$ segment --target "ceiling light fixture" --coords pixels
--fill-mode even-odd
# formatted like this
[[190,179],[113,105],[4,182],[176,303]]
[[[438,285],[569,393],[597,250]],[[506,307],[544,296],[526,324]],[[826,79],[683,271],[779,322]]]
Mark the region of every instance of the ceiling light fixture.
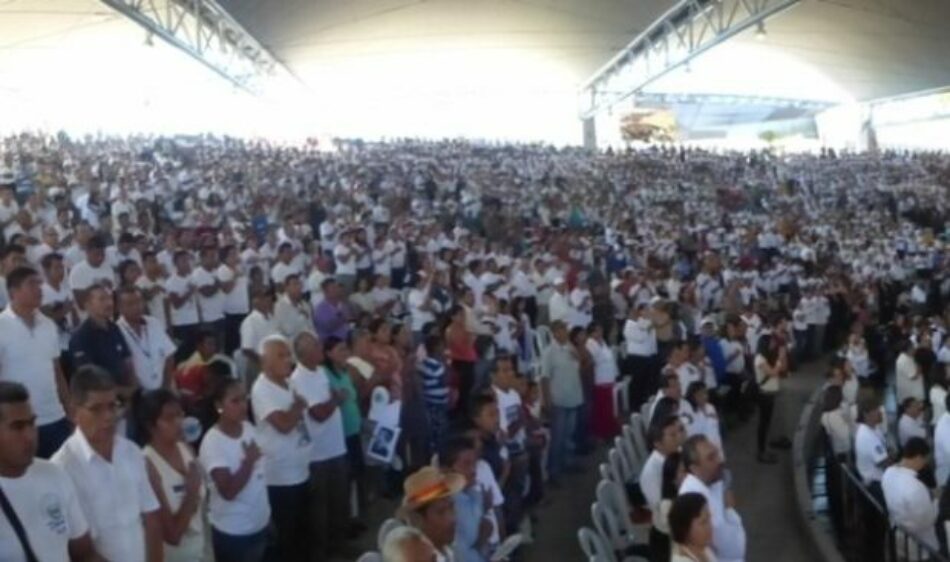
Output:
[[767,35],[765,27],[764,21],[758,21],[755,35],[756,39],[760,41],[764,41],[766,39]]

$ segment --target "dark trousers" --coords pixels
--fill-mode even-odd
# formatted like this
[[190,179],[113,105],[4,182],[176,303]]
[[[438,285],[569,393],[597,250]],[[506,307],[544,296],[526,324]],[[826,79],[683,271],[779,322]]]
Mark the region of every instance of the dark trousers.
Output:
[[536,327],[538,319],[538,305],[536,297],[527,297],[524,301],[524,311],[528,316],[532,327]]
[[247,314],[226,314],[224,321],[224,352],[230,357],[240,346],[240,326]]
[[348,462],[345,454],[338,457],[311,464],[310,496],[311,516],[314,532],[310,559],[314,562],[323,562],[329,559],[332,554],[339,551],[344,544],[350,519]]
[[475,382],[475,363],[467,361],[452,360],[451,366],[457,376],[458,392],[458,401],[456,410],[464,415],[467,414],[472,392]]
[[647,400],[657,392],[658,386],[658,370],[656,366],[656,356],[644,356],[628,355],[623,361],[623,374],[632,376],[630,388],[630,404],[633,412],[637,412]]
[[767,443],[771,422],[773,416],[776,394],[763,392],[759,391],[758,402],[759,413],[757,429],[757,451],[761,453],[765,452],[767,448]]
[[55,422],[38,427],[38,443],[36,456],[43,459],[48,459],[59,450],[61,446],[68,438],[71,434],[73,430],[72,425],[65,417]]
[[264,562],[267,545],[267,528],[250,535],[230,535],[212,527],[212,545],[216,562]]
[[357,491],[358,501],[360,511],[360,518],[362,518],[363,512],[368,505],[367,483],[364,456],[362,446],[361,435],[359,433],[346,437],[346,443],[349,472],[349,484],[346,490],[348,501],[351,487],[355,483]]
[[268,497],[270,502],[272,514],[272,520],[277,533],[277,541],[275,553],[279,553],[279,560],[289,562],[306,562],[308,538],[310,527],[308,520],[308,513],[310,506],[308,490],[309,482],[304,482],[300,484],[287,486],[268,486]]
[[522,519],[524,506],[524,489],[529,469],[529,459],[527,453],[521,452],[510,457],[510,473],[502,491],[504,498],[503,510],[505,522],[505,528],[508,534],[517,533]]
[[669,536],[659,531],[655,528],[651,526],[649,534],[649,542],[650,556],[649,560],[652,562],[669,562],[671,558],[671,544]]
[[538,445],[528,445],[529,466],[528,471],[530,484],[527,495],[524,501],[526,507],[531,507],[535,506],[540,502],[544,495],[543,468],[543,448],[539,443]]
[[174,356],[176,363],[180,363],[192,355],[196,348],[196,339],[200,328],[200,324],[191,324],[189,325],[175,326],[171,327],[171,332],[172,336],[176,341],[178,346]]

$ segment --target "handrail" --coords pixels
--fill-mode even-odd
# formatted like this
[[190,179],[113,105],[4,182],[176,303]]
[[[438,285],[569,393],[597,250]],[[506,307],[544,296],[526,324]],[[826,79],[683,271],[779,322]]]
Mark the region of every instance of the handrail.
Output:
[[793,447],[792,451],[794,494],[798,506],[799,522],[808,538],[816,560],[827,562],[846,562],[835,541],[820,524],[814,510],[810,482],[810,452],[819,435],[821,410],[820,405],[825,385],[820,385],[811,395],[804,405],[793,439]]

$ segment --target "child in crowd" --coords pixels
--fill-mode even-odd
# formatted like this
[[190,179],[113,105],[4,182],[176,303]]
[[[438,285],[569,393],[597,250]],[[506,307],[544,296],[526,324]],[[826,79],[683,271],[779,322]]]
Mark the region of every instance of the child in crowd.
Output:
[[489,510],[485,508],[492,500],[479,484],[477,477],[478,453],[477,444],[472,438],[463,435],[447,439],[439,454],[439,464],[441,468],[462,475],[465,479],[465,488],[453,497],[455,504],[455,550],[457,554],[457,562],[486,562],[491,538],[495,528],[487,514]]
[[496,357],[492,373],[492,386],[499,413],[499,424],[503,443],[508,455],[509,474],[502,486],[506,500],[505,505],[505,527],[513,532],[519,527],[522,515],[524,487],[528,472],[528,456],[525,446],[526,437],[522,412],[522,401],[516,386],[518,378],[514,357],[508,355]]

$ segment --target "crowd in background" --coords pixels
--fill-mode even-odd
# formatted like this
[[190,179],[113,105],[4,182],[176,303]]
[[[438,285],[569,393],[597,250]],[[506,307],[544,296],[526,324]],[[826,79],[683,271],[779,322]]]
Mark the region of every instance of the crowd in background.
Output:
[[626,383],[628,405],[646,416],[652,453],[630,497],[652,513],[650,560],[744,560],[745,534],[725,468],[723,430],[756,415],[758,461],[771,465],[791,443],[770,428],[783,381],[798,365],[836,350],[824,421],[837,452],[853,454],[868,484],[884,479],[882,496],[889,499],[886,429],[879,401],[893,366],[900,413],[894,445],[913,481],[929,451],[927,421],[935,426],[936,484],[946,479],[950,440],[943,367],[950,363],[946,313],[950,287],[946,224],[950,159],[940,154],[834,154],[780,156],[766,152],[720,154],[679,148],[597,153],[541,146],[407,142],[288,146],[217,138],[84,138],[25,134],[0,140],[0,489],[19,524],[0,528],[0,560],[232,561],[356,559],[352,539],[366,531],[368,508],[384,498],[399,498],[400,527],[382,553],[389,560],[488,561],[510,534],[530,535],[546,493],[582,466],[578,459],[620,431],[615,386]]

